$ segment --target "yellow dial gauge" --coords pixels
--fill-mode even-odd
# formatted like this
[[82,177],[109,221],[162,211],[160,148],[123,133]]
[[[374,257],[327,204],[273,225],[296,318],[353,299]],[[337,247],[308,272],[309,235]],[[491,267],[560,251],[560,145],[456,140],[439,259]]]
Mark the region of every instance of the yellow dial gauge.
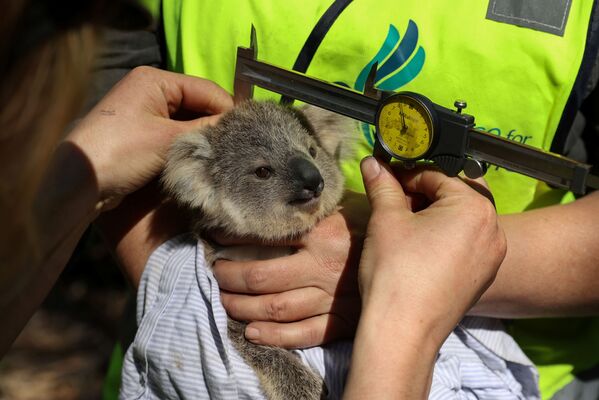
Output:
[[376,122],[379,138],[386,150],[391,152],[393,156],[400,159],[413,160],[421,159],[431,147],[434,136],[434,129],[432,116],[428,108],[418,98],[402,94],[397,94],[388,98],[379,110]]

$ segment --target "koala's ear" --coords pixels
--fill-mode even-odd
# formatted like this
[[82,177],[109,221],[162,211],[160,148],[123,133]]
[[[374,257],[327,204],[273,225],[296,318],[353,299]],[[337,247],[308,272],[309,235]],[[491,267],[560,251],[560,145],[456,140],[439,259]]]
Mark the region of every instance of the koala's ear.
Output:
[[308,132],[311,135],[315,135],[315,129],[307,115],[303,112],[304,108],[307,107],[316,107],[305,105],[301,110],[297,108],[293,107],[288,107],[289,110],[293,115]]
[[211,178],[210,167],[212,165],[213,153],[212,147],[206,134],[206,129],[202,129],[179,136],[174,142],[169,150],[161,181],[165,190],[179,202],[192,208],[198,208],[209,209],[215,201],[214,185]]
[[311,105],[305,105],[300,108],[313,128],[316,136],[325,150],[339,161],[350,159],[353,154],[355,146],[357,142],[356,121],[352,119],[336,113]]

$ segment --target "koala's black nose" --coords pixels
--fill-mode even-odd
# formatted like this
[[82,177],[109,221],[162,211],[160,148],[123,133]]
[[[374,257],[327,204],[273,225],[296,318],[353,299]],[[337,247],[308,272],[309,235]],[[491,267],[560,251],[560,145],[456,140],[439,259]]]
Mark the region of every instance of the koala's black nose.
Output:
[[288,164],[291,172],[294,185],[296,189],[296,200],[308,200],[320,196],[324,187],[324,181],[319,171],[313,163],[306,159],[298,157],[290,160]]

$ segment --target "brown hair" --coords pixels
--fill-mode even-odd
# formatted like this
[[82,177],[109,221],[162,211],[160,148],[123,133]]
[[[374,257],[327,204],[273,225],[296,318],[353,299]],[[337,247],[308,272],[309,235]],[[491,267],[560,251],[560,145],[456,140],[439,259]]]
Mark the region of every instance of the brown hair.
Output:
[[79,109],[93,56],[94,45],[96,38],[95,29],[86,24],[55,30],[40,38],[39,43],[15,42],[24,35],[23,26],[28,17],[29,6],[35,2],[12,0],[4,4],[0,21],[0,37],[8,38],[0,47],[0,60],[4,60],[0,84],[0,218],[3,226],[0,230],[0,261],[3,271],[0,280],[18,271],[8,271],[14,260],[27,252],[29,256],[35,255],[35,240],[32,233],[32,203],[40,180],[56,145],[64,133],[66,125],[73,119]]

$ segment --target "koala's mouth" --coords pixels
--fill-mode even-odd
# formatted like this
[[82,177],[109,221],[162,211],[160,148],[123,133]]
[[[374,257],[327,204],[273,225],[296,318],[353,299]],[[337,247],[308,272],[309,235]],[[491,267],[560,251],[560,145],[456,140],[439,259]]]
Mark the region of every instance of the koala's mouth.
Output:
[[298,179],[299,186],[298,184],[293,193],[292,198],[289,203],[293,206],[299,207],[308,212],[315,212],[319,207],[321,195],[324,189],[324,181],[318,171],[313,166],[314,172],[311,176],[306,173],[297,175],[303,179]]
[[299,194],[291,200],[289,202],[290,205],[297,207],[299,207],[304,210],[308,211],[312,211],[316,210],[319,206],[320,202],[320,198],[321,192],[304,191]]

